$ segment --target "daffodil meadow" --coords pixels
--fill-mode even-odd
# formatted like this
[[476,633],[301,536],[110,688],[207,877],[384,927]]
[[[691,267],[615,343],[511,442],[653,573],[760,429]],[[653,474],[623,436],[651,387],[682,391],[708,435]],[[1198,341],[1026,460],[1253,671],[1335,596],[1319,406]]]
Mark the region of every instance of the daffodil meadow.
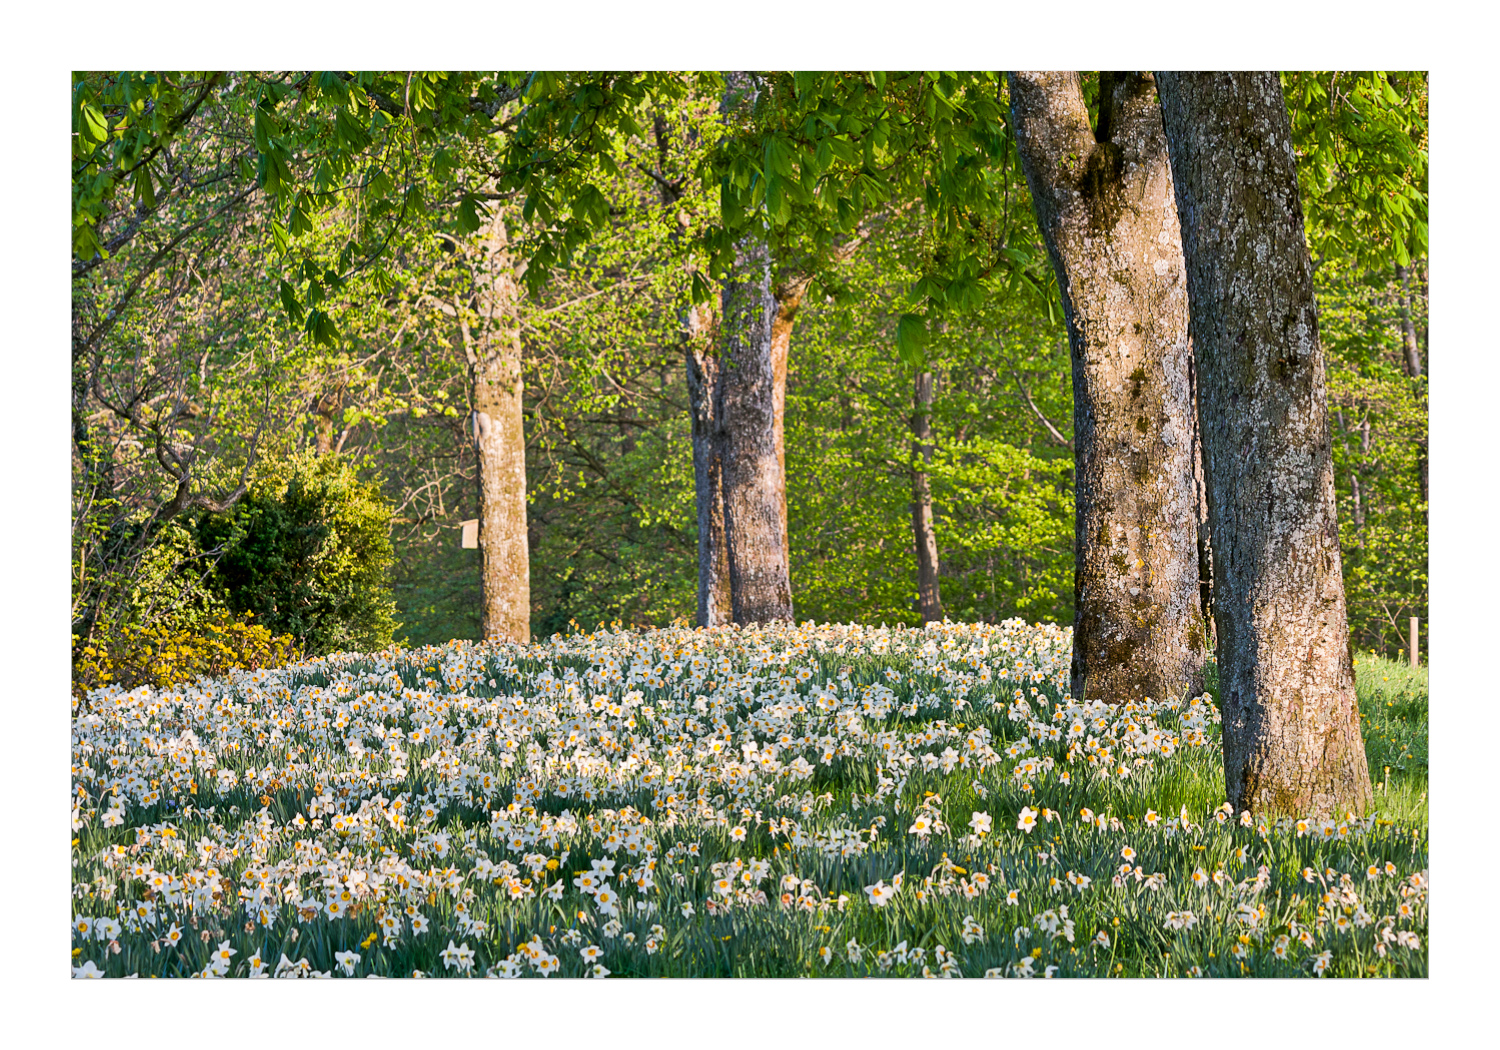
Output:
[[1224,807],[1218,711],[1209,695],[1104,706],[1067,695],[1070,631],[1013,620],[998,624],[932,624],[924,629],[826,625],[580,632],[532,646],[468,643],[335,656],[156,690],[103,687],[73,701],[72,965],[75,976],[566,976],[1062,976],[1419,976],[1427,974],[1428,856],[1424,765],[1425,691],[1420,741],[1400,736],[1395,695],[1374,702],[1365,689],[1371,658],[1359,662],[1377,809],[1342,821],[1260,820]]

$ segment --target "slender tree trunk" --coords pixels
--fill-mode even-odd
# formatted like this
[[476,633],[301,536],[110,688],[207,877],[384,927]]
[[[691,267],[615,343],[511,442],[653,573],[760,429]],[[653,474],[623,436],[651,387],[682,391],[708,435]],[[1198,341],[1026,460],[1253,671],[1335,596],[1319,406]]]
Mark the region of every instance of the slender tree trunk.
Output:
[[1276,72],[1157,74],[1182,233],[1197,367],[1216,575],[1215,588],[1227,793],[1234,807],[1262,814],[1327,816],[1363,811],[1372,796],[1355,693],[1339,548],[1325,377],[1288,114]]
[[1404,369],[1409,378],[1421,377],[1423,371],[1420,351],[1413,318],[1412,301],[1408,268],[1398,264],[1394,268],[1401,285],[1399,301],[1404,353]]
[[1203,462],[1203,446],[1198,403],[1196,366],[1189,358],[1189,376],[1192,395],[1193,477],[1195,500],[1195,517],[1198,557],[1200,612],[1205,629],[1216,650],[1217,640],[1213,617],[1213,560],[1212,539],[1208,516],[1207,485]]
[[108,517],[102,506],[114,493],[114,461],[98,430],[90,425],[90,361],[83,345],[82,324],[75,306],[73,313],[71,415],[74,452],[76,458],[73,517],[74,573],[71,611],[75,653],[89,642],[98,616],[102,593],[100,582],[103,566],[98,564],[101,554],[109,548],[101,533],[108,534],[103,527]]
[[338,425],[342,419],[342,406],[343,388],[323,391],[312,403],[317,455],[322,456],[334,451]]
[[708,627],[733,622],[727,544],[725,539],[721,447],[719,420],[722,410],[719,381],[720,363],[709,338],[697,326],[697,310],[690,313],[690,331],[687,346],[687,365],[698,531],[698,576],[697,621],[699,626]]
[[462,321],[473,374],[474,435],[477,447],[480,500],[479,537],[483,599],[482,630],[484,639],[526,642],[530,639],[530,590],[526,495],[525,448],[522,407],[522,346],[519,321],[520,290],[504,221],[497,212],[478,245],[474,301],[477,320],[472,326]]
[[1201,692],[1206,652],[1193,450],[1194,405],[1190,379],[1187,299],[1172,182],[1152,79],[1143,73],[1101,74],[1099,128],[1092,130],[1076,73],[1013,72],[1011,94],[1018,150],[1059,282],[1068,326],[1074,379],[1076,473],[1074,695],[1114,702]]
[[[1424,371],[1423,353],[1419,343],[1414,320],[1414,308],[1409,269],[1398,264],[1395,269],[1401,284],[1400,302],[1404,355],[1404,369],[1417,391],[1417,396],[1422,397],[1421,384],[1414,382],[1422,377]],[[1417,478],[1422,501],[1428,502],[1428,454],[1426,436],[1418,444],[1417,467]]]
[[[727,546],[725,537],[722,478],[721,391],[719,383],[720,364],[715,345],[716,325],[710,305],[689,303],[679,314],[681,339],[684,347],[690,411],[698,533],[698,585],[696,621],[700,627],[716,626],[732,621]],[[652,118],[658,153],[658,184],[662,205],[670,207],[682,199],[681,182],[668,177],[669,129],[665,118],[659,113]],[[670,234],[674,246],[680,246],[687,216],[679,214]],[[684,267],[690,276],[695,267],[690,259]]]
[[912,497],[911,508],[918,567],[918,608],[924,624],[943,619],[938,571],[939,561],[934,525],[929,471],[933,451],[930,413],[933,400],[933,378],[931,372],[923,371],[914,378],[914,412],[912,418]]
[[811,281],[810,274],[794,274],[777,285],[775,291],[777,310],[771,333],[771,354],[773,377],[774,417],[774,433],[779,467],[783,480],[780,491],[780,526],[783,543],[783,558],[790,566],[786,485],[784,428],[787,374],[790,342],[796,316]]

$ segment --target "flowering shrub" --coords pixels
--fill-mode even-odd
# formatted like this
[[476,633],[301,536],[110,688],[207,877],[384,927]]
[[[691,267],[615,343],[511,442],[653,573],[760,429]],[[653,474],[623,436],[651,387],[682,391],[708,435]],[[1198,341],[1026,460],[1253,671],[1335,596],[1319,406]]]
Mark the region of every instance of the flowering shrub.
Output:
[[291,635],[272,636],[266,628],[235,619],[221,612],[202,624],[189,627],[153,626],[127,626],[98,642],[83,647],[74,668],[73,689],[77,696],[110,683],[127,689],[142,685],[165,689],[205,676],[222,675],[233,669],[252,669],[283,664],[296,654]]
[[1106,975],[1409,975],[1426,973],[1426,833],[1377,818],[1267,823],[1222,807],[1218,712],[1208,697],[1160,698],[1113,707],[1068,696],[1069,631],[1013,622],[906,629],[821,625],[581,633],[531,646],[465,643],[329,657],[156,688],[107,685],[73,706],[73,965],[76,976],[737,975],[1041,976]]

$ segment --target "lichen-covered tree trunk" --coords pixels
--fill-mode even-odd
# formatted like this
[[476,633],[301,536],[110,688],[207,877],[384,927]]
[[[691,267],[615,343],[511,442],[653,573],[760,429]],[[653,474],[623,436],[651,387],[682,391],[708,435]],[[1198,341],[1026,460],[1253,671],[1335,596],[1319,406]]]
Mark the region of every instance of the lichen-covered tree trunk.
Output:
[[1258,814],[1324,816],[1363,811],[1371,794],[1355,692],[1340,560],[1324,370],[1289,120],[1277,73],[1162,73],[1157,78],[1181,225],[1195,348],[1214,561],[1226,783],[1231,804]]
[[943,620],[938,571],[939,559],[935,534],[929,469],[933,452],[930,415],[933,398],[933,375],[924,370],[916,375],[914,385],[914,412],[912,418],[912,495],[911,508],[918,569],[917,580],[918,609],[924,623]]
[[1193,410],[1186,288],[1173,189],[1153,83],[1148,73],[1101,74],[1098,130],[1092,130],[1077,72],[1016,72],[1010,78],[1017,146],[1062,294],[1071,350],[1075,409],[1075,617],[1072,686],[1073,695],[1115,703],[1200,692],[1206,649],[1193,466]]
[[473,425],[477,450],[480,498],[479,538],[482,585],[482,630],[485,640],[530,641],[530,592],[526,497],[525,447],[522,408],[522,348],[519,320],[520,291],[504,220],[497,214],[486,229],[479,244],[475,269],[474,322],[463,322],[473,375]]
[[718,343],[720,355],[716,404],[722,479],[724,525],[733,618],[739,624],[793,619],[785,523],[784,448],[779,426],[778,400],[784,405],[785,364],[779,371],[781,386],[779,397],[773,335],[779,307],[773,291],[769,249],[764,243],[749,238],[737,248],[735,267],[722,285]]

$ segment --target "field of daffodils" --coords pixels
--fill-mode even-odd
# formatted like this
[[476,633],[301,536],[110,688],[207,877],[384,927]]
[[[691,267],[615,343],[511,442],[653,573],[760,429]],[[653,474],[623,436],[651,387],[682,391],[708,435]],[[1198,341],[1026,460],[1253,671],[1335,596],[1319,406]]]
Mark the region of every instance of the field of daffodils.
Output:
[[466,643],[330,657],[162,690],[105,688],[74,702],[72,722],[72,972],[76,977],[773,976],[1073,977],[1078,976],[1419,976],[1427,974],[1428,832],[1399,819],[1261,822],[1224,806],[1218,714],[1211,697],[1173,697],[1111,707],[1068,696],[1069,630],[1012,622],[904,628],[820,625],[579,633],[528,646]]

